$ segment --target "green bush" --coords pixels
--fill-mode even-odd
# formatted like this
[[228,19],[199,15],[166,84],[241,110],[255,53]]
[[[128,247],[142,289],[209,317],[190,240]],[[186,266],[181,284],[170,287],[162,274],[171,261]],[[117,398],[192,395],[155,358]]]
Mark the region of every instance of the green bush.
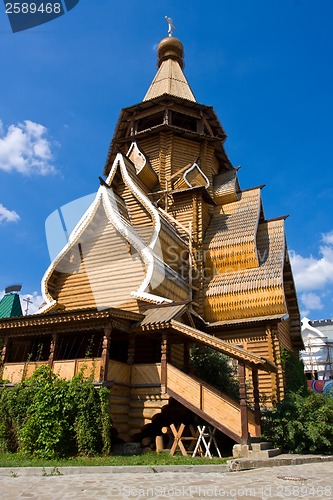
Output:
[[111,422],[108,410],[108,392],[106,388],[95,389],[90,379],[85,380],[79,375],[69,381],[62,379],[51,371],[49,367],[43,366],[38,368],[32,377],[12,388],[2,387],[0,394],[0,451],[18,451],[41,458],[53,459],[59,457],[79,454],[86,455],[94,455],[100,453],[109,454],[111,445],[110,437],[111,427]]
[[281,360],[283,368],[284,375],[285,389],[285,394],[287,395],[290,393],[297,392],[301,394],[306,395],[308,390],[307,387],[307,382],[304,371],[304,364],[300,357],[294,353],[285,349],[282,349],[281,356]]
[[230,363],[230,358],[208,347],[193,346],[190,351],[190,369],[193,374],[219,390],[237,399],[239,398],[239,385],[236,368]]
[[333,397],[309,391],[305,395],[295,392],[290,392],[286,398],[271,411],[267,413],[263,421],[263,431],[266,439],[273,442],[275,446],[281,447],[286,451],[290,451],[298,453],[333,453]]

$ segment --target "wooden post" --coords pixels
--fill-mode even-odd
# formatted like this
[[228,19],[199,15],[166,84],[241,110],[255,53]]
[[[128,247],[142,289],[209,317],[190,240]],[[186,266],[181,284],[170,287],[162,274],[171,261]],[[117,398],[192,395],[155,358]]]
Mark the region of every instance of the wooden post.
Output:
[[6,336],[4,339],[4,343],[2,348],[1,357],[2,365],[4,365],[6,361],[6,355],[7,349],[9,342],[9,337]]
[[277,340],[277,330],[272,327],[268,326],[266,328],[266,332],[268,344],[269,359],[275,363],[278,368],[278,372],[271,372],[271,402],[277,401],[278,402],[283,398],[284,392],[283,372],[282,368],[279,342]]
[[241,444],[247,444],[249,439],[248,426],[248,418],[247,405],[246,396],[245,373],[245,363],[240,361],[238,363],[239,391],[240,395],[240,402],[241,424]]
[[161,342],[161,391],[163,394],[166,393],[167,389],[167,337],[166,333],[162,333]]
[[110,340],[111,336],[112,326],[110,322],[108,325],[104,326],[104,333],[102,347],[101,363],[100,368],[100,381],[102,382],[107,380],[107,373],[109,358]]
[[135,337],[133,333],[131,333],[129,334],[129,338],[128,353],[127,364],[132,365],[134,364],[135,348]]
[[57,347],[59,335],[58,334],[54,334],[53,333],[52,338],[50,345],[50,352],[49,356],[48,363],[51,369],[53,365],[55,354]]
[[253,368],[252,371],[253,394],[254,402],[254,416],[255,422],[256,436],[260,436],[261,432],[261,416],[260,412],[259,393],[258,372],[258,368]]

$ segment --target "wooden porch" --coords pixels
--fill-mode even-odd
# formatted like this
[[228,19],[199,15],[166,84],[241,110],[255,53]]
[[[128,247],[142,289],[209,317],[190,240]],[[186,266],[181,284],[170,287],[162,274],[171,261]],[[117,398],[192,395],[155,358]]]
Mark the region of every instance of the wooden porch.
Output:
[[[52,363],[52,372],[67,380],[80,373],[86,378],[91,377],[94,383],[99,384],[103,383],[110,387],[111,415],[119,435],[126,440],[151,422],[155,416],[161,413],[163,408],[168,404],[171,397],[206,421],[214,426],[237,442],[241,442],[250,435],[254,437],[260,435],[260,424],[256,421],[254,412],[246,408],[246,414],[242,410],[241,403],[224,394],[201,380],[178,369],[170,363],[166,364],[164,373],[162,373],[163,363],[135,364],[131,365],[114,360],[108,360],[106,374],[101,368],[102,358],[88,359],[58,360]],[[40,366],[48,366],[48,362],[34,362],[28,361],[20,363],[5,363],[3,371],[3,378],[11,384],[15,384],[31,377]]]

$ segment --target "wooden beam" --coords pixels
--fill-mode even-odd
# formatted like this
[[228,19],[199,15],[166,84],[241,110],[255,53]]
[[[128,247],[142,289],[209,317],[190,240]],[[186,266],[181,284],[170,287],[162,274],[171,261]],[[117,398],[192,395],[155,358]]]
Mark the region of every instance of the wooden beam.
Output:
[[58,345],[59,334],[57,333],[56,333],[52,335],[52,339],[50,345],[50,350],[48,362],[50,368],[52,369],[55,356]]
[[239,387],[240,399],[241,426],[241,444],[248,444],[249,439],[248,424],[248,416],[246,396],[245,370],[245,363],[239,361],[238,366]]

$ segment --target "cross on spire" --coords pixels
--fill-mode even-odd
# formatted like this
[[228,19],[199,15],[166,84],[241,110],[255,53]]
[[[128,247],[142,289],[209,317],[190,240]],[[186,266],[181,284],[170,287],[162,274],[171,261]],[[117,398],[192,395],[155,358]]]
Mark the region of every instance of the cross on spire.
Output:
[[168,36],[170,37],[174,36],[173,35],[172,31],[176,29],[171,18],[167,16],[165,16],[165,18],[168,24]]

